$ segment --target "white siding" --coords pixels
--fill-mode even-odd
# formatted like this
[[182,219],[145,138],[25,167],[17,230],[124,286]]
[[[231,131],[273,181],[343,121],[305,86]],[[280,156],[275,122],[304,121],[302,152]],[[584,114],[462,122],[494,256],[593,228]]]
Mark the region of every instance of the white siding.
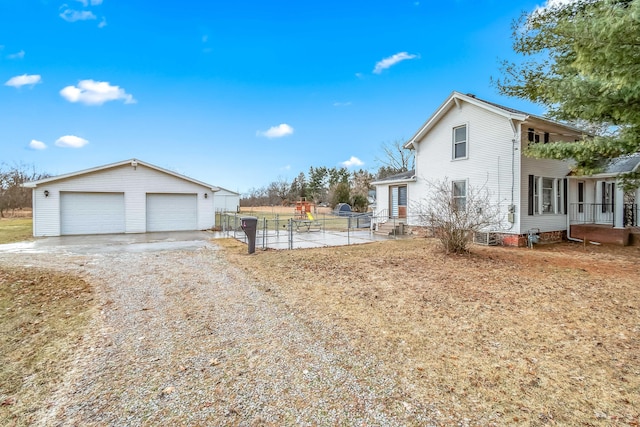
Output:
[[[97,171],[43,184],[34,189],[34,236],[55,236],[60,235],[60,192],[124,192],[126,216],[126,233],[146,233],[146,193],[188,193],[197,194],[197,229],[208,229],[214,225],[213,199],[211,189],[140,164],[135,168],[127,164],[121,166]],[[49,197],[44,196],[45,189],[49,192]],[[203,197],[206,192],[208,197]]]
[[240,202],[240,195],[236,193],[223,189],[221,189],[213,194],[214,211],[217,212],[228,212],[226,211],[237,212]]
[[[477,190],[485,188],[489,191],[494,202],[500,205],[503,218],[503,223],[500,230],[504,232],[518,232],[518,215],[513,226],[507,222],[508,207],[511,203],[512,189],[515,204],[519,199],[519,151],[512,157],[514,145],[513,140],[515,136],[510,123],[505,117],[466,102],[460,102],[460,107],[453,106],[416,146],[416,183],[409,185],[410,198],[408,213],[411,223],[416,223],[416,206],[428,196],[429,182],[462,180],[467,180],[469,186]],[[467,159],[453,160],[452,152],[453,128],[462,125],[467,125]],[[513,176],[512,188],[512,170],[517,171]]]
[[[570,170],[570,166],[568,162],[546,159],[535,159],[524,156],[522,156],[522,164],[520,186],[520,208],[521,224],[520,233],[523,234],[532,228],[539,228],[541,232],[567,230],[567,215],[563,213],[561,214],[542,214],[528,215],[529,209],[529,175],[533,175],[538,177],[557,178],[562,186],[562,180],[566,177]],[[527,146],[527,126],[523,125],[522,152]]]

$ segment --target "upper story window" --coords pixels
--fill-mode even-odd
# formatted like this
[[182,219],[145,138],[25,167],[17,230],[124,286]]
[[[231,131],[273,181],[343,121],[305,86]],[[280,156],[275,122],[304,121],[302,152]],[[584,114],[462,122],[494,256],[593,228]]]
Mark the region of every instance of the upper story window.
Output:
[[467,125],[463,125],[453,128],[453,159],[462,159],[467,158]]

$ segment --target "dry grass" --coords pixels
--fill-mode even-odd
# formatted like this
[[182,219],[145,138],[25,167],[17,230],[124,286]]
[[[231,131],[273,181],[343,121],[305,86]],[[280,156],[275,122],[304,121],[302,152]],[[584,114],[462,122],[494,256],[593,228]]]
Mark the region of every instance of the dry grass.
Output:
[[92,312],[92,290],[84,280],[73,276],[24,268],[12,269],[0,267],[0,426],[31,425],[35,412],[58,385],[67,369],[68,359],[82,338],[83,328]]
[[0,219],[0,244],[10,243],[22,241],[31,239],[33,237],[32,226],[32,222],[31,218],[19,217],[14,217],[10,218],[4,218]]
[[433,405],[441,412],[441,423],[481,425],[638,425],[640,414],[640,248],[587,247],[571,244],[540,246],[533,250],[474,246],[469,256],[442,256],[433,240],[410,239],[346,247],[288,251],[266,251],[248,257],[245,246],[233,240],[219,241],[226,249],[226,256],[307,322],[325,322],[349,339],[360,353],[376,355],[382,362],[381,371],[396,379],[415,400]]

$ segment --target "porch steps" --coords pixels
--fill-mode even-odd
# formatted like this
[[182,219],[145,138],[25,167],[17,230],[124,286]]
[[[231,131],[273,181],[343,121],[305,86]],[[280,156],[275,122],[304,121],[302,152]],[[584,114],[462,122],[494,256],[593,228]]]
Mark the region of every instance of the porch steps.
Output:
[[383,235],[403,235],[405,231],[405,223],[389,221],[384,223],[378,223],[374,234]]

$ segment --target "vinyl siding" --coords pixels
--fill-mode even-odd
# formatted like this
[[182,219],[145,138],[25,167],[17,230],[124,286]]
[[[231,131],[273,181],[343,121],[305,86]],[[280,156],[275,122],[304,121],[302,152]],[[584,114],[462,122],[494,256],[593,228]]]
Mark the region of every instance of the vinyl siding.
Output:
[[[416,146],[416,182],[409,185],[410,201],[408,211],[411,222],[415,223],[417,205],[427,198],[430,190],[428,183],[442,181],[445,177],[448,181],[467,180],[468,186],[477,189],[488,188],[494,203],[499,203],[503,218],[503,223],[499,229],[504,232],[515,232],[518,228],[519,216],[516,217],[516,223],[512,226],[507,221],[508,208],[511,203],[512,185],[512,156],[514,134],[509,120],[502,116],[466,102],[460,102],[460,107],[453,105]],[[462,125],[467,125],[467,159],[453,160],[452,148],[453,128]],[[513,167],[516,173],[513,179],[513,187],[514,203],[520,199],[520,176],[517,172],[520,166],[519,151],[513,157]]]
[[[211,189],[147,167],[139,165],[134,169],[130,164],[121,166],[43,184],[34,189],[34,236],[55,236],[60,235],[60,192],[123,192],[125,199],[126,221],[126,233],[141,233],[146,232],[146,193],[197,193],[197,217],[198,229],[208,229],[214,225],[213,199]],[[49,197],[44,196],[44,190],[49,190]],[[208,198],[204,199],[204,193],[208,194]]]
[[[520,195],[521,193],[519,215],[521,219],[520,233],[523,234],[532,228],[539,228],[541,232],[554,231],[561,231],[567,229],[567,216],[565,213],[561,214],[542,214],[528,215],[529,209],[529,175],[552,178],[564,179],[570,171],[570,163],[564,161],[545,159],[536,159],[523,156],[520,178]],[[530,125],[523,125],[520,153],[526,149],[528,142],[527,130]],[[567,192],[571,192],[573,188],[568,187]]]

